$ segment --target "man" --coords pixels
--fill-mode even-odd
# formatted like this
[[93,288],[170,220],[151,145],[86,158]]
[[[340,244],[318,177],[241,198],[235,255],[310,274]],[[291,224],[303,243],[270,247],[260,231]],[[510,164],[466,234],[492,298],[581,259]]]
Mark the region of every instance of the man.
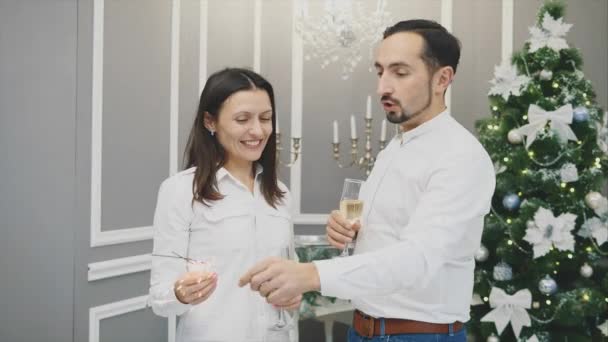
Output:
[[248,283],[271,303],[280,303],[306,291],[318,290],[324,295],[350,299],[355,309],[353,328],[349,332],[349,341],[384,341],[389,334],[391,341],[416,341],[433,336],[434,341],[467,341],[463,323],[469,319],[469,307],[473,286],[474,254],[480,244],[484,216],[488,213],[495,184],[493,165],[485,150],[471,134],[451,117],[446,107],[444,97],[456,71],[460,55],[459,41],[438,23],[425,20],[410,20],[400,22],[386,30],[377,52],[378,93],[389,121],[400,125],[402,131],[379,155],[374,168],[361,191],[360,198],[365,202],[361,224],[350,225],[338,211],[332,212],[327,225],[327,238],[332,245],[342,248],[358,233],[354,256],[310,263],[298,263],[272,258],[260,262],[241,278],[241,287]]

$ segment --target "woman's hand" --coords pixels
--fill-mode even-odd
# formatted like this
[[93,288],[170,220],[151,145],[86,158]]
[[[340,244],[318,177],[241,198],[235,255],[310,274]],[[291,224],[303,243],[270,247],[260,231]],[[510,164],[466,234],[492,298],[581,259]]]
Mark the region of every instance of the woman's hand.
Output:
[[174,287],[174,292],[177,298],[181,303],[195,305],[202,303],[209,298],[216,288],[217,284],[217,275],[216,273],[196,271],[186,273],[175,282]]

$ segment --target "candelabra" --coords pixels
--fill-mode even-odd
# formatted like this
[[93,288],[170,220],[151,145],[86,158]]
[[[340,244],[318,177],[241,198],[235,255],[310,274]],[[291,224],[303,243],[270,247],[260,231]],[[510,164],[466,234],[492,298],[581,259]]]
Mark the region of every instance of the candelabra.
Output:
[[301,137],[295,137],[291,138],[292,142],[291,147],[291,154],[290,152],[291,157],[289,162],[287,163],[282,162],[280,156],[283,149],[281,143],[281,133],[277,132],[276,135],[276,157],[278,164],[286,167],[290,167],[294,165],[301,153]]
[[[354,166],[365,170],[367,176],[369,175],[374,165],[376,158],[373,154],[372,143],[372,118],[365,118],[365,147],[363,156],[360,156],[358,146],[358,138],[356,137],[350,139],[351,143],[351,160],[348,165],[344,165],[340,160],[340,143],[335,141],[332,143],[333,147],[333,156],[339,168],[348,168]],[[379,144],[379,151],[383,150],[386,145],[386,140],[385,137],[380,139]]]
[[[333,156],[339,168],[346,168],[355,166],[360,169],[364,169],[367,175],[369,175],[374,165],[376,158],[373,153],[372,144],[372,122],[373,120],[371,112],[371,97],[368,95],[367,102],[367,108],[364,119],[365,121],[365,145],[363,155],[360,155],[358,147],[358,141],[355,117],[351,115],[350,119],[351,129],[350,150],[351,160],[349,164],[345,165],[340,160],[340,146],[337,121],[333,121]],[[381,126],[381,132],[379,142],[379,151],[383,150],[386,145],[387,138],[386,140],[387,122],[383,118]]]

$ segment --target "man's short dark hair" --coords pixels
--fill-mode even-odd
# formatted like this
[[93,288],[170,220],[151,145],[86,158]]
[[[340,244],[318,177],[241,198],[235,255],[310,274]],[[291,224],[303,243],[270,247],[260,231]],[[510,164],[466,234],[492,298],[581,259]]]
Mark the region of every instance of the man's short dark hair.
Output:
[[446,66],[451,66],[455,74],[459,62],[461,45],[458,39],[449,32],[442,26],[435,21],[419,19],[401,21],[392,26],[388,27],[384,32],[383,37],[384,39],[396,33],[403,32],[411,32],[419,34],[423,39],[425,43],[424,50],[421,56],[430,71],[434,71],[438,68]]

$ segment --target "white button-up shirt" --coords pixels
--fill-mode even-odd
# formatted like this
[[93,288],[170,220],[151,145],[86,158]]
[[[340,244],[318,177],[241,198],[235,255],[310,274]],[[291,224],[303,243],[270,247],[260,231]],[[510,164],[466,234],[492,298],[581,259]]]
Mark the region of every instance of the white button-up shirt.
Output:
[[320,275],[322,295],[351,299],[355,308],[374,317],[409,319],[435,323],[467,322],[473,286],[474,254],[480,245],[484,217],[489,211],[496,180],[493,165],[487,153],[473,135],[457,122],[446,111],[414,129],[397,136],[378,156],[375,166],[361,190],[360,197],[364,202],[362,227],[358,234],[354,256],[314,262]]
[[[152,256],[149,303],[155,313],[162,316],[178,315],[177,342],[244,341],[288,341],[294,332],[276,332],[267,330],[277,319],[276,311],[257,292],[251,291],[248,287],[238,288],[238,279],[256,262],[267,256],[280,255],[281,249],[289,246],[293,252],[293,231],[289,209],[289,192],[276,209],[269,205],[261,192],[261,167],[258,165],[253,194],[224,168],[218,170],[216,177],[219,192],[225,197],[207,207],[198,202],[192,203],[192,190],[195,167],[183,171],[165,180],[160,187],[154,219],[154,254],[165,255],[177,254],[201,261],[211,261],[218,276],[217,288],[207,300],[197,305],[184,304],[178,301],[174,293],[174,282],[187,271],[185,260],[175,258]],[[280,190],[287,191],[286,187],[281,183]]]

